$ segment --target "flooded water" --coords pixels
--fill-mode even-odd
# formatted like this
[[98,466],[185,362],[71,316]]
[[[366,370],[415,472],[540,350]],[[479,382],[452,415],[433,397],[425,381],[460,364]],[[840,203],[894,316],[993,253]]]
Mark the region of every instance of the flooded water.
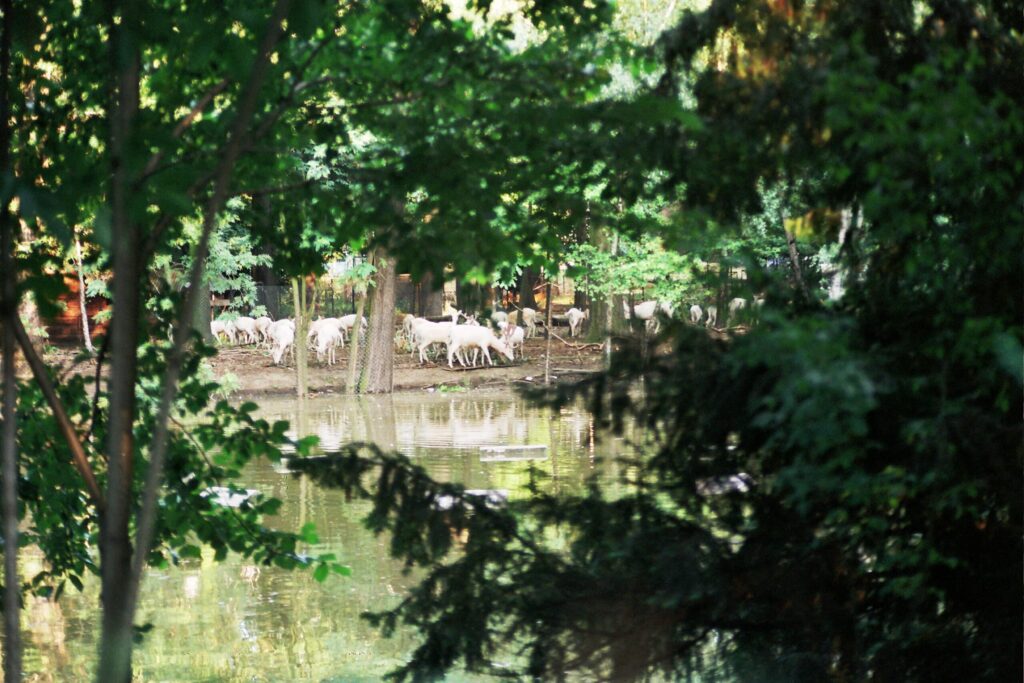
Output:
[[[416,642],[409,632],[385,640],[358,617],[361,612],[395,605],[411,580],[387,554],[387,541],[365,532],[360,521],[368,505],[346,502],[341,494],[276,471],[270,463],[260,461],[246,470],[243,484],[285,501],[281,514],[272,525],[295,530],[308,522],[315,522],[321,542],[307,552],[332,552],[352,568],[352,577],[331,577],[323,584],[314,582],[311,573],[259,567],[234,556],[215,564],[211,555],[166,571],[150,571],[145,579],[137,623],[151,622],[154,627],[135,654],[136,681],[375,681],[406,658]],[[270,399],[261,401],[261,414],[269,419],[287,419],[293,424],[292,436],[317,435],[326,450],[352,440],[369,440],[411,456],[438,480],[460,482],[470,488],[506,489],[512,499],[528,495],[524,488],[531,463],[551,476],[547,486],[558,492],[580,492],[591,473],[614,481],[616,462],[610,456],[621,444],[611,439],[595,443],[590,417],[583,409],[564,409],[559,412],[536,408],[509,393],[475,393],[450,395],[415,393],[376,398],[320,398],[307,400],[301,410],[296,400]],[[98,582],[91,582],[81,594],[72,589],[57,603],[32,600],[23,614],[28,681],[90,681],[99,637]],[[510,460],[480,447],[544,446],[526,451],[539,457],[531,461]],[[24,551],[25,572],[33,573],[41,567],[39,555]],[[472,680],[463,674],[453,673],[449,681]]]

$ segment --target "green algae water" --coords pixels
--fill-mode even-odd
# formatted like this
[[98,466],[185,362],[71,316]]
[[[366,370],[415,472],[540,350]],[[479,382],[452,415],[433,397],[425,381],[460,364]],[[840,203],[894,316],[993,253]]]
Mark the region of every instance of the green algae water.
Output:
[[[309,522],[315,522],[321,543],[303,550],[310,553],[331,552],[352,568],[352,577],[331,576],[325,583],[314,582],[311,571],[289,571],[260,566],[232,555],[218,564],[210,553],[167,570],[148,571],[135,623],[154,625],[133,657],[136,681],[342,682],[375,681],[406,659],[416,644],[415,633],[403,631],[386,640],[360,618],[360,612],[394,606],[416,578],[403,574],[401,563],[388,557],[388,538],[372,536],[360,523],[369,505],[347,502],[339,492],[321,489],[266,462],[255,462],[245,471],[242,484],[284,501],[280,515],[268,522],[278,528],[297,529]],[[524,488],[531,464],[549,475],[544,486],[558,493],[580,492],[593,473],[610,482],[617,479],[617,461],[612,456],[622,445],[611,438],[597,443],[590,415],[582,407],[557,411],[535,407],[508,392],[465,394],[410,393],[384,397],[321,397],[303,401],[276,398],[260,400],[262,417],[291,421],[293,437],[317,434],[325,451],[350,441],[369,440],[412,457],[438,480],[462,483],[469,488],[506,490],[512,499],[528,495]],[[30,599],[23,614],[26,680],[44,682],[82,682],[92,680],[100,631],[99,582],[94,580],[80,593],[71,588],[58,602]],[[21,553],[26,576],[41,570],[41,555],[32,548]],[[532,461],[501,457],[501,447],[531,446]],[[480,680],[454,671],[448,681]]]

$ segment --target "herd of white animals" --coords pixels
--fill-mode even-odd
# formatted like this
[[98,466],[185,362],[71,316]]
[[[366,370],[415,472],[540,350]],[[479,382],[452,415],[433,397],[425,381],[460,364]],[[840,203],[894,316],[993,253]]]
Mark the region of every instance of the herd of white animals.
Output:
[[[453,368],[456,361],[463,367],[476,367],[478,361],[485,365],[494,365],[491,350],[513,362],[518,348],[521,358],[524,340],[536,336],[541,316],[535,309],[525,308],[513,312],[495,311],[487,321],[487,325],[481,325],[476,316],[453,310],[450,320],[438,322],[408,314],[404,316],[399,340],[419,356],[420,365],[428,360],[428,351],[435,345],[445,345],[448,365]],[[211,330],[217,341],[233,344],[254,344],[268,349],[275,364],[281,364],[286,354],[294,352],[296,328],[293,319],[274,320],[266,316],[258,317],[240,316],[232,320],[220,319],[211,322]],[[356,314],[323,318],[310,322],[306,340],[307,348],[316,352],[318,361],[333,365],[337,362],[337,352],[351,336],[356,322]],[[644,321],[648,331],[657,332],[662,316],[673,317],[676,307],[666,302],[646,301],[633,306],[623,303],[625,317]],[[695,303],[689,309],[689,321],[694,325],[703,323],[709,327],[717,327],[717,307],[711,304],[704,309]],[[579,337],[590,312],[572,307],[564,315],[569,327],[570,337]],[[735,321],[747,307],[747,299],[735,298],[728,303],[729,321]],[[753,299],[753,308],[759,309],[764,300]],[[363,316],[360,327],[363,332],[367,327],[367,320]]]

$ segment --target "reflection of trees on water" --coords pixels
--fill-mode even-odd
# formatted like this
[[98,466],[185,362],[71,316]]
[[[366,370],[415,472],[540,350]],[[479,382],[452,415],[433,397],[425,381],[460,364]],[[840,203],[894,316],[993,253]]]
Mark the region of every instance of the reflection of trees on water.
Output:
[[[345,501],[342,493],[322,489],[274,469],[269,463],[255,462],[245,471],[242,483],[283,500],[280,516],[268,521],[277,528],[297,529],[306,521],[315,523],[322,542],[299,552],[330,552],[352,567],[353,576],[315,583],[308,572],[288,572],[231,557],[217,564],[209,551],[202,559],[148,574],[138,618],[155,624],[138,653],[138,671],[143,680],[375,680],[405,658],[413,642],[408,633],[386,640],[359,618],[359,613],[395,604],[416,577],[403,575],[402,566],[387,554],[388,540],[368,534],[360,521],[369,510],[368,503]],[[288,419],[294,427],[293,437],[316,434],[327,451],[350,441],[372,439],[415,457],[434,477],[482,489],[507,489],[513,498],[525,497],[531,463],[552,477],[544,486],[566,493],[582,491],[586,478],[597,470],[606,482],[616,466],[613,458],[597,460],[622,448],[624,442],[609,438],[595,442],[591,417],[583,410],[550,411],[531,407],[513,395],[444,395],[416,393],[357,400],[346,397],[308,398],[301,407],[294,398],[265,400],[261,415],[269,420]],[[69,590],[58,604],[33,600],[28,607],[26,635],[34,680],[57,682],[91,680],[98,629],[98,582],[88,579],[85,594]],[[529,462],[480,462],[480,445],[547,445],[546,459]]]
[[[430,455],[430,451],[448,449],[477,451],[482,446],[507,446],[537,444],[573,451],[585,450],[594,455],[595,443],[591,417],[583,410],[564,409],[554,416],[547,410],[528,408],[524,401],[516,397],[449,396],[433,394],[401,394],[384,397],[326,397],[307,400],[301,415],[302,428],[296,428],[289,434],[294,438],[311,434],[319,437],[322,450],[332,452],[347,442],[369,440],[412,456]],[[294,426],[299,424],[295,401],[290,401],[285,408],[268,413],[273,419],[289,419]]]

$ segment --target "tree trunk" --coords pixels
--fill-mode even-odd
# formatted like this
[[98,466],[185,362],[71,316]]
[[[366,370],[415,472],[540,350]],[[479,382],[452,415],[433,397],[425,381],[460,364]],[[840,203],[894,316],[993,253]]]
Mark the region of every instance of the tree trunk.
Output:
[[536,269],[529,267],[525,267],[522,271],[519,284],[519,307],[536,309],[537,305],[533,289],[537,280],[537,274]]
[[366,286],[362,286],[360,289],[355,312],[357,324],[353,324],[350,341],[348,375],[347,389],[349,393],[358,393],[358,384],[360,376],[360,370],[362,363],[362,343],[365,337],[361,332],[361,322],[365,313],[367,298]]
[[[389,393],[393,390],[394,326],[394,314],[396,279],[396,266],[395,259],[389,256],[383,248],[376,248],[374,254],[374,264],[377,269],[373,277],[373,287],[370,298],[369,323],[360,389],[364,393]],[[361,321],[357,318],[355,325],[359,325]]]
[[75,234],[76,259],[79,283],[79,298],[81,319],[83,331],[83,338],[84,344],[88,352],[92,355],[96,355],[96,351],[92,343],[87,306],[87,302],[82,251],[80,241]]
[[[7,207],[2,207],[2,225],[0,240],[4,278],[0,327],[2,331],[2,433],[0,437],[0,473],[2,477],[2,507],[1,511],[4,549],[4,587],[3,604],[4,626],[4,681],[21,681],[20,594],[17,559],[19,543],[17,505],[17,489],[18,471],[16,409],[17,389],[14,364],[16,342],[12,317],[17,315],[13,265],[11,261],[11,217]],[[4,41],[8,40],[9,7],[4,7]]]
[[456,308],[466,312],[482,311],[485,306],[485,298],[484,289],[481,285],[468,283],[456,279]]
[[[46,342],[47,331],[40,315],[33,291],[28,291],[21,296],[18,305],[18,316],[35,346],[40,347]],[[23,244],[28,245],[33,242],[32,232],[28,224],[23,220],[19,220],[20,238]]]
[[551,327],[552,322],[551,313],[552,286],[550,280],[546,286],[546,295],[545,336],[546,340],[545,345],[545,384],[550,384],[550,370],[551,338],[552,340]]
[[[17,450],[15,351],[16,341],[13,321],[18,313],[14,259],[14,220],[8,201],[0,205],[0,327],[0,370],[2,374],[2,429],[0,433],[0,476],[2,480],[0,511],[4,549],[4,581],[3,598],[4,640],[3,653],[5,681],[13,682],[22,681],[22,655],[20,625],[20,582],[18,574],[18,554],[19,540],[17,506],[18,457]],[[11,0],[3,0],[0,4],[3,13],[0,40],[0,177],[7,177],[10,165],[10,118],[8,94],[10,77],[12,16]]]
[[211,328],[211,294],[209,285],[204,274],[200,282],[201,282],[197,296],[197,303],[193,317],[193,329],[201,334],[205,342],[210,343],[214,341]]
[[305,282],[300,278],[295,278],[292,282],[296,329],[294,344],[296,363],[296,390],[299,397],[305,397],[308,393],[308,347],[306,342],[309,326],[309,308],[307,304],[307,296]]
[[443,315],[444,300],[443,299],[443,279],[439,286],[435,288],[435,279],[432,274],[428,273],[423,276],[418,284],[419,295],[415,314],[420,317],[433,317]]
[[97,681],[119,683],[131,681],[132,615],[127,588],[130,584],[132,543],[129,535],[134,451],[133,423],[136,412],[135,390],[141,309],[139,293],[142,273],[140,231],[132,205],[131,188],[136,162],[131,147],[139,105],[140,55],[137,43],[138,9],[133,3],[125,3],[120,9],[120,22],[115,24],[113,7],[109,19],[110,51],[116,86],[109,113],[112,178],[110,195],[112,223],[113,316],[110,331],[111,374],[108,385],[109,403],[107,457],[108,481],[106,508],[101,517],[100,538],[103,618]]
[[803,277],[795,237],[792,231],[784,228],[788,249],[792,267],[794,283],[797,289],[804,298],[809,298],[809,293]]
[[[588,201],[586,207],[584,219],[577,227],[574,234],[575,240],[575,244],[580,245],[586,244],[590,235],[590,207]],[[574,278],[574,295],[573,306],[581,310],[587,310],[589,306],[589,298],[582,287],[577,286],[577,282]]]
[[444,300],[444,280],[437,281],[431,276],[429,287],[424,289],[423,294],[423,299],[424,303],[423,308],[425,317],[443,316]]
[[[590,302],[590,323],[587,338],[588,342],[603,342],[606,346],[606,354],[610,353],[611,345],[610,339],[613,334],[625,334],[629,328],[624,313],[624,305],[627,297],[620,294],[612,294],[605,299],[593,298]],[[594,243],[599,249],[608,251],[615,258],[618,253],[618,236],[603,228],[595,228],[591,233],[591,237]]]

